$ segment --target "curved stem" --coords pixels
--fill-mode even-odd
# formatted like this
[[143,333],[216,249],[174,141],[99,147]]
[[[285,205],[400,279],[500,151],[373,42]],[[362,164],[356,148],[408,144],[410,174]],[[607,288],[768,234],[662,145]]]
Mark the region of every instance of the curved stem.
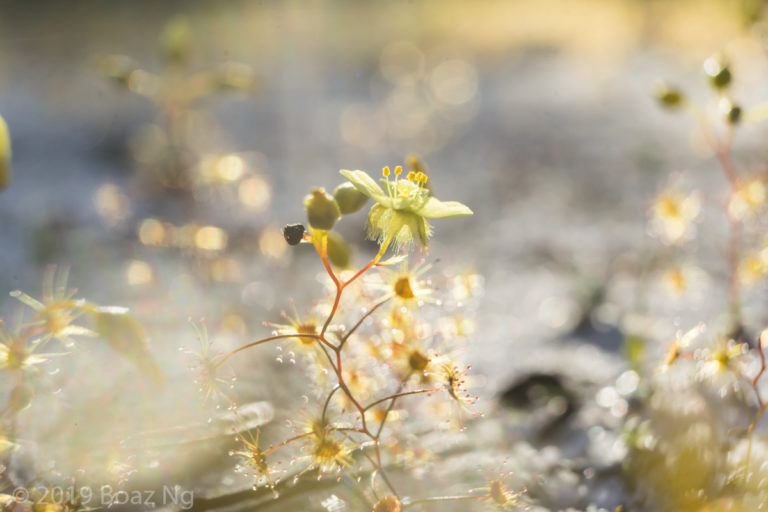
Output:
[[324,404],[322,411],[321,419],[321,423],[324,425],[326,424],[325,420],[328,407],[333,396],[340,388],[339,384],[338,386],[337,384],[330,392]]
[[[377,430],[375,437],[378,439],[380,438],[389,415],[394,407],[397,399],[393,398],[390,402],[386,410]],[[409,372],[406,376],[400,383],[396,392],[396,394],[401,392],[404,386],[411,376],[413,372]]]
[[747,453],[745,459],[745,478],[748,478],[750,465],[754,431],[761,417],[768,406],[768,402],[763,402],[758,384],[760,379],[766,370],[766,358],[763,343],[762,333],[757,342],[757,349],[759,354],[761,366],[759,370],[750,383],[755,393],[758,403],[759,408],[753,420],[748,428],[748,436]]
[[748,478],[749,474],[749,468],[751,460],[751,453],[755,427],[756,429],[757,424],[768,406],[768,402],[764,402],[760,407],[748,429],[748,436],[747,453],[745,459],[745,478]]
[[398,393],[385,397],[374,402],[364,407],[364,412],[371,408],[379,404],[388,400],[394,400],[401,397],[418,394],[429,393],[435,393],[441,390],[438,388],[431,389],[425,389]]
[[390,300],[391,297],[388,297],[383,300],[379,302],[369,309],[358,321],[341,339],[339,346],[339,351],[341,349],[348,339],[362,324],[368,317],[374,313],[377,309]]
[[279,449],[293,442],[312,435],[312,432],[308,432],[294,436],[268,448],[268,449],[263,452],[265,457],[270,455]]
[[262,339],[249,343],[234,350],[227,354],[215,367],[220,367],[224,362],[237,353],[252,347],[268,342],[280,339],[291,338],[314,338],[323,341],[319,335],[313,334],[307,334],[294,333],[290,334],[277,335]]
[[[739,178],[738,171],[731,158],[734,130],[729,126],[725,134],[721,139],[710,125],[705,113],[700,110],[696,105],[687,102],[686,107],[698,121],[708,145],[712,148],[719,163],[723,174],[731,189],[731,194],[737,193],[739,186]],[[730,273],[728,284],[727,298],[729,310],[734,329],[738,329],[741,325],[740,289],[738,271],[742,241],[743,224],[741,220],[732,218],[726,210],[729,223],[728,264]]]
[[438,502],[447,501],[478,500],[483,498],[483,496],[459,495],[457,496],[453,496],[435,497],[415,499],[408,500],[407,506],[416,504],[420,504]]

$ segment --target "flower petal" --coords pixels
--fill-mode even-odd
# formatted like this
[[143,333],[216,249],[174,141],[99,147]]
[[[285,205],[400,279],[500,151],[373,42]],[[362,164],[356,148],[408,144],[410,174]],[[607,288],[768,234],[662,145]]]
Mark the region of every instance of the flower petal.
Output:
[[465,205],[455,201],[451,201],[443,202],[431,196],[428,201],[417,211],[418,215],[428,218],[448,218],[466,216],[473,214],[472,210]]
[[341,170],[340,174],[345,177],[348,181],[354,185],[356,189],[365,195],[377,201],[386,197],[383,190],[381,188],[368,174],[363,171],[357,170],[353,171],[345,170]]

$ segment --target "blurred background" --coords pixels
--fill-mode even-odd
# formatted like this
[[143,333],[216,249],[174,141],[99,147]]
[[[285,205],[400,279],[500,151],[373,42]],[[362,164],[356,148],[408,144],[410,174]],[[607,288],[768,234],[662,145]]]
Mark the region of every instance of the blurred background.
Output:
[[[226,442],[201,443],[213,435],[216,411],[202,401],[182,348],[198,346],[189,318],[205,318],[215,346],[225,351],[269,332],[262,321],[278,321],[290,298],[306,308],[321,291],[316,277],[322,269],[309,251],[291,250],[282,239],[281,226],[305,220],[301,198],[314,186],[336,187],[339,169],[363,169],[373,175],[415,153],[426,163],[436,195],[469,204],[475,216],[436,225],[436,238],[427,256],[438,275],[464,271],[482,277],[483,296],[470,305],[475,327],[465,355],[480,378],[477,390],[492,416],[495,397],[534,374],[565,374],[585,390],[612,387],[627,370],[620,329],[624,312],[635,309],[643,260],[659,246],[646,232],[647,211],[655,194],[678,172],[715,192],[724,187],[714,161],[690,119],[661,111],[649,93],[656,78],[667,78],[704,103],[709,95],[701,70],[702,59],[723,50],[733,62],[735,95],[746,105],[765,100],[768,66],[759,23],[763,5],[757,0],[430,0],[374,2],[288,1],[82,2],[0,2],[0,111],[8,123],[13,145],[13,183],[0,193],[0,291],[21,290],[38,297],[45,265],[70,266],[70,286],[97,303],[129,306],[145,326],[167,381],[161,390],[97,343],[82,356],[46,368],[45,421],[30,418],[23,430],[63,475],[82,470],[92,481],[166,482],[196,489],[200,496],[238,491],[248,482],[232,473]],[[531,442],[532,426],[494,426],[493,448],[478,441],[478,451],[517,450],[540,465],[517,472],[550,475],[543,492],[545,507],[617,507],[629,493],[614,466],[623,456],[618,433],[628,406],[619,393],[591,403],[582,425],[556,441]],[[642,277],[651,290],[643,307],[657,317],[653,332],[672,337],[679,327],[724,311],[725,299],[708,287],[724,269],[718,241],[726,222],[712,214],[712,239],[696,247],[697,263],[709,274],[682,299],[665,295],[661,276]],[[242,401],[290,401],[290,369],[274,361],[274,350],[246,356],[235,364]],[[746,166],[765,167],[764,126],[746,126],[735,150]],[[363,264],[374,246],[363,238],[362,217],[341,227]],[[765,293],[758,288],[746,316],[760,322]],[[603,477],[585,476],[582,465],[608,467]],[[12,315],[18,301],[0,298],[3,314]]]

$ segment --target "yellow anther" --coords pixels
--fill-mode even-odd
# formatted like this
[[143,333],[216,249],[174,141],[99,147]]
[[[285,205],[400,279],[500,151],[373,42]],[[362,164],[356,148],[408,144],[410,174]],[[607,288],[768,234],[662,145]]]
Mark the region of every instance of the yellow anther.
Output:
[[382,171],[383,176],[385,177],[389,177],[390,175],[390,168],[387,166],[385,166]]
[[426,183],[427,179],[427,175],[422,172],[418,172],[416,175],[416,181],[420,183]]
[[402,174],[403,170],[402,166],[399,165],[395,167],[395,175],[396,175],[400,176],[398,175]]
[[414,171],[410,171],[407,176],[407,179],[412,182],[416,180],[416,174]]

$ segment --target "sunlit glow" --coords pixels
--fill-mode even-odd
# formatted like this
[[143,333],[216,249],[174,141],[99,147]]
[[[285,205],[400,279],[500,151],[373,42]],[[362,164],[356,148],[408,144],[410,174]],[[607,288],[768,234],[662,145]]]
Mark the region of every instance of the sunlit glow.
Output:
[[382,52],[380,60],[380,67],[382,75],[389,81],[393,83],[403,83],[414,82],[421,78],[424,71],[425,61],[424,55],[413,43],[405,41],[401,41],[389,44]]
[[115,225],[126,219],[130,214],[130,203],[127,197],[122,193],[118,187],[112,184],[103,184],[97,191],[94,197],[94,204],[99,215],[108,225]]
[[226,248],[228,241],[228,236],[226,232],[220,228],[213,226],[204,226],[196,230],[194,237],[195,246],[200,249],[208,251],[220,251]]
[[266,210],[270,203],[271,197],[271,189],[268,182],[260,176],[254,175],[245,179],[239,184],[238,191],[238,199],[246,208],[255,212],[261,212]]
[[470,101],[476,94],[478,87],[478,80],[476,71],[468,62],[458,59],[452,59],[444,62],[435,67],[431,72],[430,79],[430,83],[435,96],[442,102],[452,105],[459,105]]
[[126,271],[126,279],[128,283],[133,286],[141,286],[151,284],[154,278],[152,267],[147,262],[139,260],[131,260]]
[[164,225],[156,219],[148,218],[141,222],[138,229],[138,234],[140,242],[145,245],[156,246],[164,245],[166,235]]
[[268,228],[263,231],[259,238],[259,249],[262,254],[274,260],[278,260],[284,256],[288,247],[283,236],[282,231],[276,228]]

